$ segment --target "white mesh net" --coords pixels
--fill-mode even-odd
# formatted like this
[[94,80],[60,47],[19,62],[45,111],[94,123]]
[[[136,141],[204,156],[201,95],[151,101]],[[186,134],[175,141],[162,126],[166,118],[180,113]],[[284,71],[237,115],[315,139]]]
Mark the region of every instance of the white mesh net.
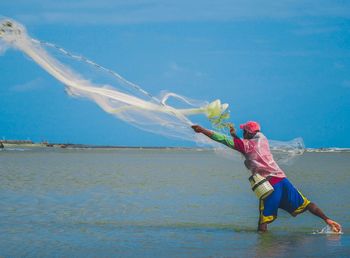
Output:
[[[211,146],[222,149],[219,153],[228,152],[224,148],[201,135],[195,135],[191,127],[196,122],[192,119],[203,113],[219,131],[230,124],[226,121],[229,117],[228,104],[221,104],[220,99],[212,102],[194,100],[171,92],[163,92],[157,98],[136,84],[127,80],[117,73],[81,56],[73,54],[51,43],[43,42],[29,37],[24,26],[10,19],[1,19],[0,24],[0,52],[4,51],[9,47],[15,48],[25,53],[40,66],[64,85],[67,93],[72,96],[86,98],[92,100],[105,111],[126,122],[143,130],[169,137],[173,137]],[[302,139],[297,139],[292,142],[281,142],[273,141],[270,148],[279,153],[279,160],[288,159],[303,152]],[[167,103],[176,101],[176,107]]]

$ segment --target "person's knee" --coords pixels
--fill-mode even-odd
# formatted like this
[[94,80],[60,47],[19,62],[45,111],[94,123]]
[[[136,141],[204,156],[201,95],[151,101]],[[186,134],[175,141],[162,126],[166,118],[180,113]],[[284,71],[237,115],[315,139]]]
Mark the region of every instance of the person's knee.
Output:
[[315,203],[311,202],[306,206],[305,210],[310,210],[308,211],[313,210],[318,207],[317,206]]

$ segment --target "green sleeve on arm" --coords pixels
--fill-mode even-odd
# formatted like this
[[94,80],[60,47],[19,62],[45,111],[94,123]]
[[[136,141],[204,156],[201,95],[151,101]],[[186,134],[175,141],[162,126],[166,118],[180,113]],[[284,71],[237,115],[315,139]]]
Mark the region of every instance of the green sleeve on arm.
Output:
[[233,149],[234,147],[234,143],[232,139],[225,135],[215,132],[213,132],[212,136],[210,138],[213,140],[223,144]]

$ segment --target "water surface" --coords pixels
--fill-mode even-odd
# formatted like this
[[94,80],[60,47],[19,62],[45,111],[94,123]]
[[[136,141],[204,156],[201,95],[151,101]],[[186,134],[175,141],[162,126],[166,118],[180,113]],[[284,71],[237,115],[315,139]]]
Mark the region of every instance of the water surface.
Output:
[[327,215],[342,223],[345,234],[340,236],[311,234],[325,226],[323,222],[310,214],[303,214],[295,218],[280,210],[278,220],[271,225],[269,234],[256,234],[258,215],[258,202],[249,187],[248,176],[240,158],[229,160],[218,156],[209,150],[140,150],[62,149],[31,149],[0,151],[0,256],[9,257],[27,256],[32,257],[44,256],[57,257],[67,256],[102,257],[118,256],[129,257],[206,257],[210,256],[229,257],[293,257],[297,256],[326,257],[348,257],[350,253],[350,239],[347,233],[350,229],[349,202],[350,191],[348,185],[349,181],[350,153],[307,153],[284,168],[289,178],[299,190],[323,209]]

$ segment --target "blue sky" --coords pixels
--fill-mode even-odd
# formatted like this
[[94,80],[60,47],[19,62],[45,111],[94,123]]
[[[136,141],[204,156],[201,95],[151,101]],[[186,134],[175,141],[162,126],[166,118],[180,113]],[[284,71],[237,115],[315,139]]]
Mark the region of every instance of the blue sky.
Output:
[[[256,120],[261,123],[262,129],[269,138],[277,140],[288,140],[299,136],[303,137],[307,147],[325,147],[329,146],[350,147],[350,138],[346,136],[350,128],[350,2],[346,1],[173,1],[110,1],[106,0],[76,1],[17,1],[0,2],[0,15],[12,18],[24,24],[32,37],[55,43],[75,53],[81,54],[116,71],[156,95],[162,90],[169,90],[195,99],[210,100],[218,98],[230,104],[233,122],[237,124],[250,120]],[[41,141],[95,144],[146,146],[192,146],[190,143],[167,138],[141,131],[105,113],[89,101],[67,97],[62,86],[21,53],[14,50],[9,50],[0,56],[1,85],[0,90],[0,137]]]

